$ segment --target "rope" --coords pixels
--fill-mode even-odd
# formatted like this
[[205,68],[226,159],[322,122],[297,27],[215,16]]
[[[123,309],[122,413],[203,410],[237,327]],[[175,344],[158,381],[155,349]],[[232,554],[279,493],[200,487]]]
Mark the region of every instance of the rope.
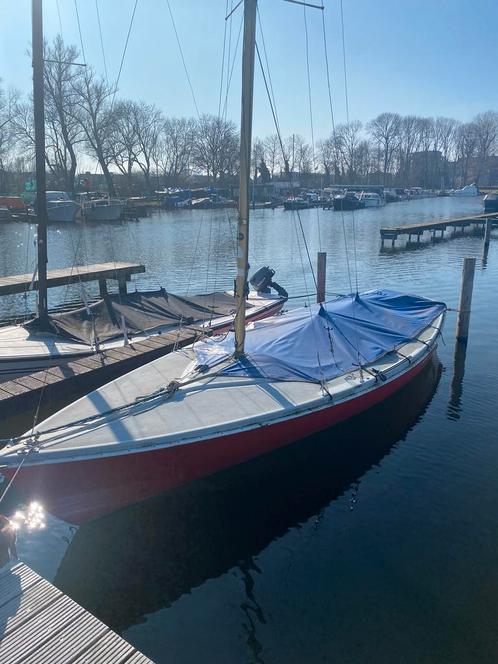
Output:
[[100,41],[102,55],[105,74],[107,85],[109,85],[108,71],[106,62],[104,46],[101,26],[100,15],[98,4],[98,0],[95,0],[95,7],[96,9],[98,26]]
[[184,69],[190,90],[198,117],[200,117],[200,114],[195,95],[186,63],[184,56],[183,51],[179,37],[174,19],[169,0],[166,0],[166,2],[170,16],[173,28],[175,35]]
[[56,5],[58,17],[60,33],[62,37],[63,32],[62,23],[61,17],[59,4],[59,0],[56,0]]
[[135,0],[135,2],[129,26],[121,59],[118,74],[115,85],[113,96],[111,103],[111,110],[114,106],[114,103],[119,83],[125,57],[134,20],[137,6],[138,4],[138,0]]
[[77,3],[77,0],[74,0],[74,5],[77,19],[77,23],[82,53],[83,60],[86,65],[86,59],[83,40],[80,21]]

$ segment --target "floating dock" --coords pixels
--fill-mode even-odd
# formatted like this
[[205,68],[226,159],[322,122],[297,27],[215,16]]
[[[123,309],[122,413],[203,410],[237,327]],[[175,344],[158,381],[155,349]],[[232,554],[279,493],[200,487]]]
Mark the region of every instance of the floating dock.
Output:
[[444,232],[449,228],[453,228],[453,235],[455,236],[458,229],[464,230],[467,227],[471,226],[478,229],[484,230],[488,219],[494,227],[498,225],[498,212],[477,215],[416,223],[401,226],[383,227],[380,229],[381,241],[381,246],[384,247],[385,240],[391,240],[391,246],[394,247],[395,243],[399,236],[407,235],[409,243],[414,235],[417,239],[419,244],[421,237],[427,230],[434,240],[437,236],[440,232],[440,237],[444,237]]
[[0,663],[7,664],[151,664],[154,663],[79,605],[24,564],[19,563],[0,574]]

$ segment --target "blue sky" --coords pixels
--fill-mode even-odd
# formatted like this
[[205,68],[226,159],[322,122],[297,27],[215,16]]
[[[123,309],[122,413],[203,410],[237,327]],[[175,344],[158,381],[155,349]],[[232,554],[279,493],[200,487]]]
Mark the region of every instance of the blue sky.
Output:
[[[467,120],[479,111],[498,108],[498,88],[496,84],[498,0],[343,0],[344,8],[350,118],[366,121],[384,110],[425,115],[444,115]],[[119,95],[154,102],[168,115],[195,115],[195,109],[183,69],[169,14],[166,0],[139,0],[119,87]],[[310,137],[310,121],[308,103],[303,8],[278,0],[260,0],[259,5],[282,131],[285,136],[295,132]],[[216,113],[218,106],[225,9],[226,0],[170,0],[171,6],[200,111]],[[5,85],[29,92],[31,69],[26,51],[29,47],[31,31],[31,0],[0,0],[0,75]],[[321,12],[309,9],[307,13],[315,138],[327,135],[331,128],[326,85]],[[135,0],[97,0],[100,11],[106,60],[110,79],[116,78],[132,11]],[[346,120],[339,0],[324,0],[326,28],[332,77],[334,114],[338,123]],[[94,0],[77,0],[87,61],[103,73],[103,62]],[[260,74],[257,69],[255,100],[254,135],[264,136],[274,129]],[[58,0],[64,40],[80,45],[73,0]],[[240,64],[237,60],[229,96],[228,115],[238,123],[240,98]],[[49,40],[60,30],[56,0],[44,0],[45,36]],[[232,19],[232,48],[239,28],[241,13],[240,8]]]

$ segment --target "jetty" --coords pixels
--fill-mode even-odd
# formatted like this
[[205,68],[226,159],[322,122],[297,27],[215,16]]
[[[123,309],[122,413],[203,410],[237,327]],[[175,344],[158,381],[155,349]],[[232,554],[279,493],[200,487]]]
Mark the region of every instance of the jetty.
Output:
[[484,230],[488,221],[490,221],[492,226],[498,226],[498,213],[495,212],[456,218],[451,218],[439,220],[427,221],[407,225],[387,227],[381,227],[380,231],[381,241],[381,246],[384,247],[385,240],[391,240],[391,246],[394,247],[395,243],[399,236],[408,236],[408,243],[412,241],[412,236],[416,236],[418,244],[425,232],[430,232],[432,239],[436,239],[438,232],[440,237],[443,237],[445,232],[448,228],[453,229],[453,236],[456,236],[459,229],[463,232],[466,227],[472,227],[480,230]]
[[23,563],[18,563],[0,574],[0,661],[4,664],[73,664],[154,664],[151,660],[137,650],[90,613]]
[[[70,284],[98,281],[101,295],[107,295],[107,280],[117,280],[120,294],[126,294],[126,283],[131,280],[131,275],[145,272],[145,266],[141,264],[122,262],[110,262],[98,264],[75,266],[67,268],[54,269],[47,272],[47,288],[64,286]],[[0,277],[0,295],[12,295],[38,289],[38,279],[36,274],[23,274]]]

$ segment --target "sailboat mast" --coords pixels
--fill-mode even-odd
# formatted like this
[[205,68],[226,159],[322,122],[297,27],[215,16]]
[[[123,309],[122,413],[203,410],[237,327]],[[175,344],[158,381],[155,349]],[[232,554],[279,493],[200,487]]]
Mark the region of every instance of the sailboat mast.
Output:
[[35,149],[36,173],[36,212],[38,229],[37,234],[38,268],[38,316],[42,324],[47,321],[48,313],[47,284],[47,220],[46,197],[45,156],[44,86],[43,30],[42,0],[32,0],[32,54]]
[[244,353],[245,331],[245,302],[247,285],[248,269],[249,211],[249,194],[252,130],[253,100],[256,24],[257,0],[244,0],[244,25],[242,67],[241,123],[240,140],[239,210],[238,229],[237,275],[236,282],[237,310],[234,323],[235,331],[235,357],[242,357]]

